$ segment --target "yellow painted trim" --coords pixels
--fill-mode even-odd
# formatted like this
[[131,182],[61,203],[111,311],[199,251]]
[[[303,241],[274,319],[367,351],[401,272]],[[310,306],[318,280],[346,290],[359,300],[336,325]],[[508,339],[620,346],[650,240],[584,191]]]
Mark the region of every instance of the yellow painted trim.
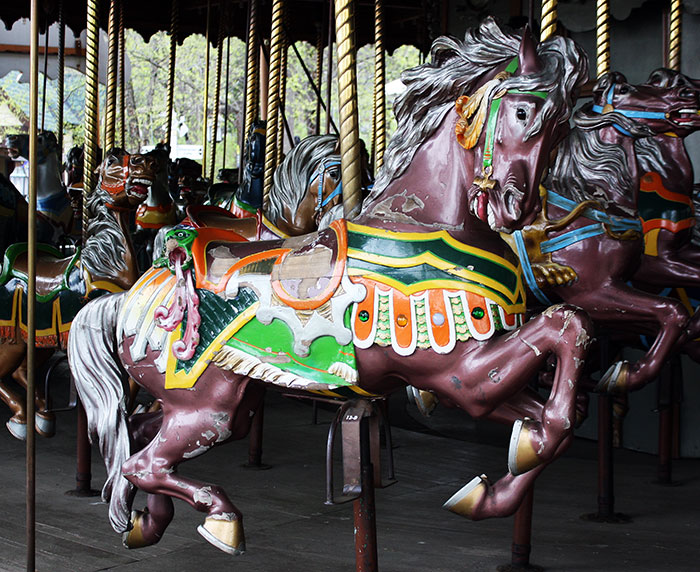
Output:
[[103,290],[112,293],[116,293],[124,291],[124,289],[117,285],[107,280],[100,280],[92,281],[91,275],[87,269],[83,268],[83,275],[86,287],[86,297],[92,292],[96,290]]
[[178,372],[174,371],[177,361],[171,350],[173,343],[181,338],[182,324],[169,334],[168,341],[162,351],[168,351],[165,381],[165,389],[188,389],[193,387],[197,380],[207,367],[214,356],[234,333],[255,316],[259,302],[255,302],[238,316],[221,331],[199,358],[189,373],[183,369]]
[[23,290],[19,289],[15,289],[13,297],[11,318],[8,320],[0,320],[0,327],[9,327],[16,326],[17,322],[18,311],[19,305],[19,297]]
[[694,314],[695,310],[685,288],[676,288],[675,290],[682,304],[683,304],[690,314]]
[[282,231],[263,214],[262,215],[262,223],[280,237],[286,239],[291,237]]
[[656,228],[644,234],[644,254],[651,256],[658,256],[658,242],[659,234],[661,229]]

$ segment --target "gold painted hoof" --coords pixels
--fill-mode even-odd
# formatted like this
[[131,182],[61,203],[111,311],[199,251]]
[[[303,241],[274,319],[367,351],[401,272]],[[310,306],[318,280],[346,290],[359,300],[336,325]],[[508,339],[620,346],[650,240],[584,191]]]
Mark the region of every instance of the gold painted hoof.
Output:
[[628,388],[630,373],[630,364],[626,359],[615,363],[606,371],[599,382],[596,387],[596,392],[617,395],[623,394],[627,392]]
[[122,536],[122,542],[125,548],[132,549],[142,548],[154,544],[154,542],[147,541],[144,537],[143,532],[143,518],[147,510],[145,511],[140,511],[136,510],[131,512],[131,520],[132,526],[131,530],[124,532]]
[[245,553],[245,541],[242,523],[240,519],[233,519],[223,515],[214,515],[206,518],[204,525],[200,525],[197,529],[200,534],[209,542],[216,547],[225,552],[234,555],[239,555]]
[[472,519],[475,506],[479,503],[487,491],[489,482],[486,475],[481,475],[473,479],[443,504],[443,508],[461,516]]
[[541,461],[536,452],[532,444],[530,437],[531,433],[530,426],[534,422],[526,417],[524,420],[516,420],[514,423],[510,443],[508,459],[508,468],[511,474],[516,476],[526,472],[540,465]]
[[430,417],[439,403],[437,396],[431,392],[426,390],[420,390],[412,386],[408,386],[406,387],[409,399],[414,401],[421,414],[426,417]]

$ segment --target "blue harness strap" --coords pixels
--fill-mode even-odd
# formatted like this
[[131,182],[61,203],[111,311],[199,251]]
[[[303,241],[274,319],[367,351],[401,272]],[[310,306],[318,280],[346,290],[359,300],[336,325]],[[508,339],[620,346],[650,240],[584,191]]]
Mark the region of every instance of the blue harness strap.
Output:
[[522,235],[522,231],[518,230],[513,233],[518,254],[521,261],[524,276],[527,284],[530,290],[541,303],[549,306],[553,304],[546,295],[541,291],[536,282],[524,242]]
[[[601,114],[613,111],[629,118],[636,119],[665,119],[666,115],[665,112],[656,112],[636,110],[617,108],[613,108],[613,99],[615,83],[612,83],[607,92],[606,101],[606,106],[594,105],[592,107],[592,111],[596,113]],[[618,124],[612,125],[621,133],[627,136],[631,136],[632,134]]]
[[[589,208],[585,208],[581,216],[609,226],[613,232],[623,232],[627,230],[642,231],[642,224],[640,220],[636,218],[629,218],[612,215],[604,212]],[[568,212],[574,211],[578,203],[559,194],[548,189],[547,193],[548,197],[547,200],[548,204],[556,206]]]
[[576,243],[595,236],[606,233],[602,223],[588,225],[565,233],[553,239],[543,241],[540,245],[540,249],[542,253],[549,253],[566,248]]

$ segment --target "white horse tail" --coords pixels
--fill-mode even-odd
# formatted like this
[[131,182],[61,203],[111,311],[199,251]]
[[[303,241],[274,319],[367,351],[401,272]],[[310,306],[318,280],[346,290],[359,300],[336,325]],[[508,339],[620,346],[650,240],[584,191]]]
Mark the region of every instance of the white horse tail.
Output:
[[79,311],[72,323],[69,337],[68,354],[71,371],[81,400],[87,414],[88,430],[91,441],[96,433],[108,475],[102,491],[103,500],[110,503],[109,518],[115,531],[124,532],[130,528],[130,510],[133,499],[133,485],[121,474],[121,467],[131,454],[126,408],[126,385],[128,376],[122,366],[117,351],[116,328],[119,310],[127,293],[119,293],[101,297],[92,301]]

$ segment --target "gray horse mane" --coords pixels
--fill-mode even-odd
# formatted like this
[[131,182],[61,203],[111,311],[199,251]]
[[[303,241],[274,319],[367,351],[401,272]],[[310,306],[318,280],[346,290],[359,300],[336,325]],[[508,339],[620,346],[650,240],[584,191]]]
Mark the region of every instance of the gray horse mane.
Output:
[[86,236],[85,245],[81,252],[81,262],[93,277],[97,275],[116,279],[121,271],[127,270],[124,260],[126,249],[124,245],[125,238],[113,212],[108,209],[105,204],[109,197],[108,193],[98,187],[84,198],[86,202],[86,212],[89,222],[86,229]]
[[327,158],[340,160],[340,155],[333,153],[337,146],[338,140],[337,135],[325,135],[321,136],[311,136],[304,139],[294,147],[274,173],[273,178],[273,185],[270,191],[266,215],[268,219],[274,222],[284,216],[284,205],[290,208],[292,220],[295,216],[297,209],[306,195],[310,180],[315,173],[320,162]]
[[[404,173],[420,146],[435,133],[448,112],[454,109],[455,102],[459,96],[471,93],[483,75],[518,56],[522,36],[502,29],[490,16],[478,28],[467,31],[464,41],[445,36],[435,39],[431,49],[431,61],[403,72],[402,81],[408,89],[395,100],[394,111],[397,121],[397,129],[387,148],[382,169],[375,182],[371,197],[375,197],[383,192],[392,180]],[[518,89],[530,91],[549,91],[549,96],[527,135],[531,137],[538,132],[546,121],[553,120],[561,124],[569,119],[573,107],[572,92],[588,78],[588,61],[586,55],[573,41],[557,36],[539,44],[537,50],[543,66],[539,73],[527,76],[514,76],[501,83],[502,89]]]
[[653,134],[646,126],[616,112],[601,114],[593,113],[588,105],[576,112],[573,119],[575,127],[564,141],[560,144],[556,161],[547,183],[548,188],[577,202],[593,199],[606,201],[612,199],[607,190],[613,188],[619,189],[620,193],[633,196],[637,192],[625,149],[616,144],[604,142],[599,131],[604,127],[616,125],[627,131],[636,139],[635,144],[636,160],[641,160],[644,169],[665,174],[665,169],[658,145],[652,136]]

